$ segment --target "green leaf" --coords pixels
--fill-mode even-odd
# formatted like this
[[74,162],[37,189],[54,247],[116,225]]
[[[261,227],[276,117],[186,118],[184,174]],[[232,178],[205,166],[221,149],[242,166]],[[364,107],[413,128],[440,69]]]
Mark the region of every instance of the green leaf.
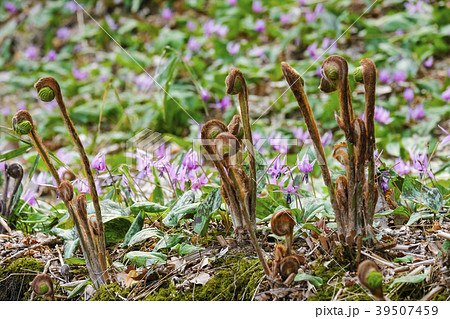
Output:
[[132,217],[119,216],[108,220],[104,223],[106,244],[112,244],[117,243],[123,241],[126,234],[132,223],[133,219]]
[[442,207],[443,203],[443,197],[437,188],[431,188],[427,186],[422,184],[408,175],[406,175],[403,182],[402,191],[402,198],[410,200],[422,204],[429,208],[435,212],[439,212]]
[[170,248],[174,247],[175,246],[180,242],[182,241],[185,236],[181,234],[175,234],[173,235],[164,235],[158,242],[154,248],[153,251],[155,251],[155,252],[161,249]]
[[124,257],[124,261],[129,260],[131,263],[141,267],[145,267],[150,266],[156,264],[164,264],[166,261],[167,257],[165,254],[156,252],[148,252],[134,251],[127,253]]
[[450,240],[446,239],[448,240],[446,240],[442,243],[444,244],[442,245],[446,252],[449,252],[450,248]]
[[132,246],[145,240],[152,237],[162,238],[164,236],[164,232],[158,229],[154,228],[148,228],[140,231],[135,234],[129,241],[128,246]]
[[309,275],[304,273],[300,273],[296,275],[294,281],[308,281],[313,285],[316,287],[322,286],[323,282],[322,278],[315,276]]
[[222,199],[220,192],[220,188],[215,188],[209,193],[207,198],[198,206],[196,215],[194,219],[194,231],[202,236],[205,236],[209,222],[209,221],[213,213],[214,213],[219,209]]
[[432,213],[428,213],[416,212],[411,215],[406,225],[410,225],[415,224],[418,220],[423,219],[429,219],[434,217],[434,214]]
[[164,198],[162,189],[155,167],[152,167],[153,174],[154,178],[155,185],[156,185],[154,190],[150,199],[154,202],[159,202],[159,204],[164,205]]
[[73,298],[77,296],[84,291],[84,289],[88,286],[86,285],[92,284],[92,281],[89,279],[88,279],[76,286],[67,298],[67,300],[73,299]]
[[13,150],[0,155],[0,162],[6,161],[17,157],[23,155],[31,149],[31,147],[30,145],[26,145],[14,150]]
[[200,247],[199,247],[185,243],[180,243],[176,248],[179,254],[182,255],[186,255],[194,253],[200,251],[204,250],[206,248]]
[[129,242],[132,237],[138,232],[142,229],[144,222],[145,218],[145,214],[144,211],[140,211],[142,212],[138,214],[133,222],[125,235],[124,240],[124,241],[121,247],[122,249],[128,247]]
[[397,258],[395,258],[394,261],[396,262],[411,263],[413,261],[414,257],[410,255],[408,255],[403,257]]
[[64,262],[69,265],[86,265],[86,260],[84,259],[73,257],[69,258],[64,259]]
[[402,206],[398,206],[393,210],[389,210],[379,213],[375,214],[374,217],[378,217],[390,215],[394,215],[399,214],[397,215],[402,215],[408,218],[410,217],[409,211],[404,207]]
[[130,210],[133,215],[137,214],[138,213],[142,210],[146,212],[147,213],[158,213],[166,210],[168,208],[165,206],[163,206],[157,203],[145,201],[143,202],[138,202],[130,206]]
[[412,283],[414,284],[419,283],[425,280],[427,275],[425,274],[420,274],[416,275],[410,276],[405,276],[397,278],[396,278],[390,286],[389,289],[391,289],[395,284],[400,283]]
[[199,206],[201,204],[199,203],[192,203],[194,204],[190,204],[179,207],[176,209],[172,209],[168,214],[163,220],[163,224],[169,227],[172,227],[178,225],[179,221],[184,218],[193,217]]

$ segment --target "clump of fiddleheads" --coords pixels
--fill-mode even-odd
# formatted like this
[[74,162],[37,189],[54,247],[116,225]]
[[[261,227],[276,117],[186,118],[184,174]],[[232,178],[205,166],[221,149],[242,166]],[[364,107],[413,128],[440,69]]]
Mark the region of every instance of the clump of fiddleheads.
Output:
[[[226,79],[227,94],[238,94],[241,113],[241,117],[235,116],[228,126],[217,120],[210,120],[202,127],[201,134],[202,145],[217,168],[221,181],[221,192],[228,206],[237,239],[241,241],[243,232],[247,229],[252,243],[264,270],[269,278],[271,273],[256,236],[256,168],[249,117],[248,98],[248,92],[244,77],[238,69],[232,69]],[[246,173],[243,166],[243,150],[245,145],[247,149],[247,156],[251,173]],[[240,120],[242,117],[242,125]]]
[[[21,165],[16,163],[10,164],[12,165],[5,164],[4,179],[4,187],[3,192],[2,199],[0,199],[0,217],[2,216],[7,220],[13,210],[16,203],[14,200],[17,192],[18,192],[23,176],[23,169]],[[7,230],[9,231],[7,225],[0,224],[0,234]],[[14,179],[14,184],[11,192],[9,195],[9,182],[10,178]],[[4,223],[2,219],[0,222]]]
[[68,114],[58,82],[53,77],[43,77],[36,82],[34,86],[40,99],[46,102],[52,101],[54,98],[58,105],[60,112],[74,144],[76,147],[80,156],[81,162],[87,177],[88,184],[96,216],[98,226],[97,228],[98,236],[97,249],[99,261],[105,277],[107,276],[106,271],[107,267],[106,248],[103,223],[101,213],[101,209],[93,175],[88,158],[83,145]]
[[35,129],[32,117],[27,111],[21,109],[13,118],[13,127],[15,132],[20,135],[27,134],[30,136],[37,150],[58,186],[59,195],[67,208],[70,216],[74,223],[79,239],[90,277],[96,287],[106,283],[106,268],[101,261],[102,256],[99,243],[95,241],[94,235],[90,228],[85,226],[84,219],[87,219],[87,215],[84,217],[86,210],[76,209],[73,203],[73,185],[68,181],[61,181],[58,173],[47,151]]
[[[336,118],[339,127],[344,133],[346,141],[335,145],[333,155],[346,168],[346,175],[339,176],[333,184],[324,154],[316,124],[304,90],[301,76],[291,67],[286,63],[282,63],[283,74],[298,102],[315,148],[324,181],[328,189],[332,206],[335,213],[338,235],[342,242],[351,246],[356,242],[360,245],[362,237],[373,233],[372,227],[374,211],[378,196],[375,180],[375,169],[373,157],[375,146],[374,118],[376,67],[370,59],[361,60],[361,67],[354,72],[356,80],[364,83],[366,105],[364,121],[354,116],[348,79],[348,65],[344,58],[336,55],[328,58],[324,61],[321,70],[322,77],[319,89],[326,93],[338,91],[340,111]],[[366,182],[366,167],[368,167],[368,177]]]

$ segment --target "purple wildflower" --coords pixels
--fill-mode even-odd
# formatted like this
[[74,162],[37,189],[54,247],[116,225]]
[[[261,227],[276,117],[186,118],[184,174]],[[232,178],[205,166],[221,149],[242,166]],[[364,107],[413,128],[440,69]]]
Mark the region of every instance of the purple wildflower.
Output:
[[110,15],[106,15],[105,20],[108,25],[110,29],[114,31],[118,29],[119,26],[118,25]]
[[419,0],[415,3],[411,0],[404,4],[406,9],[408,10],[409,14],[421,13],[425,12],[424,11],[422,7],[422,0]]
[[272,180],[274,180],[276,185],[276,181],[280,178],[281,174],[287,174],[285,173],[289,172],[289,168],[286,165],[286,159],[285,157],[281,158],[281,156],[277,156],[272,160],[270,161],[269,166],[267,173],[272,177]]
[[188,41],[187,46],[188,49],[194,51],[196,51],[200,49],[201,48],[201,44],[199,42],[196,37],[193,37],[191,36]]
[[388,124],[392,122],[394,118],[390,118],[390,111],[387,110],[380,106],[376,106],[375,108],[375,112],[374,116],[377,121],[383,124]]
[[49,50],[45,56],[45,58],[49,61],[54,61],[56,58],[57,54],[55,50],[50,50],[50,52]]
[[17,110],[25,110],[26,108],[26,103],[24,101],[20,101],[17,105]]
[[88,73],[79,69],[77,69],[74,65],[72,68],[72,73],[74,77],[78,80],[82,80],[86,79],[89,75]]
[[228,52],[232,55],[236,55],[239,52],[240,48],[240,44],[238,43],[233,42],[229,42],[226,47]]
[[39,53],[37,48],[34,46],[30,46],[26,49],[25,53],[25,57],[28,59],[33,60],[37,58]]
[[389,84],[391,81],[390,72],[385,69],[381,69],[379,72],[379,80],[384,83]]
[[303,127],[294,127],[292,130],[294,137],[299,140],[304,144],[309,140],[310,136],[309,132],[308,130],[304,130]]
[[428,170],[428,158],[426,153],[426,149],[421,155],[418,151],[414,153],[415,147],[415,145],[413,148],[409,150],[410,156],[413,162],[413,168],[417,170],[419,173],[419,177],[422,178],[423,173],[426,173],[430,178],[435,179],[434,175],[429,171]]
[[149,76],[145,73],[141,73],[139,76],[135,77],[134,81],[139,91],[144,92],[151,88],[153,84],[153,82],[150,76]]
[[55,154],[55,155],[60,161],[67,165],[68,164],[71,162],[72,158],[72,156],[63,148],[59,148]]
[[450,142],[450,133],[444,129],[444,128],[439,125],[438,126],[446,135],[446,137],[441,141],[439,145],[443,145],[449,142]]
[[6,3],[5,1],[4,7],[8,12],[12,14],[16,12],[17,12],[17,8],[15,4],[13,2],[7,1]]
[[209,104],[211,108],[215,108],[222,109],[222,110],[228,108],[231,104],[231,98],[227,95],[221,100],[217,98],[216,99],[216,103]]
[[173,14],[172,10],[170,8],[166,7],[162,10],[162,11],[161,15],[163,19],[168,20],[170,20]]
[[318,65],[315,72],[315,75],[320,78],[322,77],[321,69],[321,65]]
[[200,95],[203,101],[208,101],[210,98],[210,94],[208,90],[204,88],[201,88]]
[[307,10],[305,13],[305,17],[307,22],[311,23],[315,21],[316,17],[316,16],[313,11]]
[[266,28],[265,23],[266,22],[262,19],[257,19],[255,25],[254,30],[258,32],[264,32]]
[[199,165],[198,156],[197,152],[190,149],[186,154],[184,158],[183,157],[182,165],[188,169],[189,171],[197,169],[197,168]]
[[213,173],[210,173],[210,174],[206,176],[206,174],[204,173],[199,177],[195,176],[192,180],[191,178],[192,186],[191,184],[192,189],[196,189],[199,190],[201,186],[206,185],[211,177]]
[[430,57],[423,62],[423,64],[426,68],[430,68],[433,64],[434,63],[434,59],[432,55],[431,57]]
[[308,51],[311,57],[311,58],[315,59],[319,56],[316,51],[318,46],[318,44],[319,43],[315,42],[314,43],[310,45],[307,47],[307,51]]
[[450,99],[450,85],[442,94],[441,96],[442,98],[443,99],[448,102]]
[[23,200],[27,203],[32,206],[36,205],[36,196],[38,195],[37,192],[29,188],[28,188],[24,194],[23,196]]
[[393,76],[393,80],[396,82],[404,82],[406,79],[406,73],[400,70],[399,70],[395,72]]
[[314,10],[315,15],[317,16],[321,15],[324,11],[325,10],[323,5],[322,3],[318,3]]
[[216,25],[215,32],[218,36],[224,38],[228,32],[229,30],[228,26],[224,25]]
[[188,30],[191,31],[197,30],[195,29],[197,28],[195,23],[191,20],[190,19],[187,23],[187,25],[186,25]]
[[73,50],[74,53],[78,53],[79,52],[83,49],[83,45],[80,43],[79,43],[76,45],[75,46]]
[[249,52],[249,55],[253,57],[258,57],[264,60],[268,59],[267,58],[263,49],[260,47],[254,44],[252,48]]
[[408,122],[411,119],[417,120],[421,119],[425,117],[424,107],[423,104],[417,104],[413,109],[408,107],[408,111],[407,118]]
[[405,163],[401,158],[398,158],[395,163],[394,169],[397,173],[398,175],[403,176],[410,173],[411,171],[410,163],[409,161]]
[[272,145],[273,149],[277,151],[282,154],[287,154],[289,149],[288,142],[286,138],[282,138],[282,136],[281,132],[278,132],[274,137],[272,133],[270,138],[269,136],[269,143]]
[[214,20],[210,20],[212,19],[209,20],[203,24],[204,36],[207,37],[214,33],[216,29],[216,26]]
[[[11,114],[11,110],[10,106],[6,106],[0,109],[0,113],[5,116],[9,116]],[[0,163],[1,165],[1,161]]]
[[382,171],[381,178],[382,176],[381,183],[381,187],[384,193],[386,193],[389,189],[388,183],[389,179],[387,178],[388,174],[386,171]]
[[273,192],[281,192],[286,195],[287,195],[287,203],[290,204],[291,200],[291,196],[294,195],[301,196],[301,195],[297,193],[297,192],[299,188],[298,186],[293,185],[293,180],[291,180],[286,188],[283,187],[284,183],[288,177],[289,176],[284,176],[286,177],[282,179],[278,185],[280,186],[281,190],[276,190]]
[[78,192],[82,193],[83,194],[90,193],[89,185],[87,181],[87,179],[79,179],[75,181],[77,184]]
[[237,5],[237,0],[229,0],[227,1],[230,6],[234,6]]
[[316,159],[315,159],[311,162],[309,162],[309,158],[308,154],[305,154],[300,162],[299,158],[297,154],[297,167],[301,173],[302,172],[305,173],[303,179],[307,184],[308,182],[308,173],[310,173],[313,169]]
[[63,28],[58,29],[56,33],[56,36],[61,39],[64,40],[66,40],[70,35],[70,29],[67,27],[61,27]]
[[280,15],[280,22],[284,24],[289,24],[291,19],[291,17],[289,13],[285,13]]
[[252,10],[256,13],[261,13],[263,10],[263,6],[261,2],[256,0],[254,0],[252,3]]
[[403,95],[406,101],[410,102],[414,100],[414,93],[413,89],[409,88],[406,88],[403,93]]
[[105,170],[106,168],[105,158],[105,154],[103,153],[98,153],[94,158],[91,163],[91,167],[94,169],[95,169],[100,172]]
[[73,1],[69,1],[65,3],[64,8],[72,12],[75,12],[80,10],[81,9],[79,5],[75,2]]
[[400,36],[404,35],[404,31],[400,29],[398,29],[395,31],[395,35]]
[[322,135],[321,138],[321,142],[323,146],[325,146],[331,143],[332,139],[332,132],[330,131],[328,131]]

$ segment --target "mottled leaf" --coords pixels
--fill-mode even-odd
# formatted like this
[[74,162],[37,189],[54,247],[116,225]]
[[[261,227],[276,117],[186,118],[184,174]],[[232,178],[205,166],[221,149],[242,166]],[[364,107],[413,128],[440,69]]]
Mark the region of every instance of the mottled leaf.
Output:
[[194,231],[198,234],[204,236],[206,232],[210,219],[213,213],[214,213],[219,209],[222,199],[220,191],[220,188],[215,188],[210,192],[205,200],[198,206],[196,215],[194,219]]
[[123,244],[122,244],[121,248],[125,248],[128,247],[129,242],[132,237],[138,232],[142,229],[144,222],[145,218],[145,214],[142,210],[136,217],[125,235]]
[[296,275],[294,281],[308,281],[313,285],[317,287],[321,286],[323,283],[323,282],[322,278],[315,276],[309,275],[305,273],[300,273]]
[[396,262],[411,263],[413,261],[414,257],[410,255],[409,255],[402,257],[398,257],[393,260]]
[[194,204],[190,204],[178,207],[177,209],[172,209],[168,214],[163,220],[163,224],[169,227],[172,227],[178,225],[179,221],[184,218],[192,217],[195,213],[200,204],[201,203],[192,203]]
[[164,235],[158,242],[154,248],[153,251],[155,251],[155,252],[161,249],[167,248],[171,248],[175,246],[180,242],[182,241],[185,236],[180,234],[176,234],[174,235]]
[[76,286],[67,298],[67,300],[73,299],[73,298],[77,296],[84,291],[84,289],[88,286],[86,285],[92,284],[92,281],[89,279],[88,279],[84,281],[83,282]]
[[165,235],[164,234],[161,230],[154,228],[148,228],[140,231],[135,234],[130,240],[128,244],[130,247],[147,239],[153,237],[161,238]]
[[400,283],[419,283],[425,280],[427,275],[425,274],[420,274],[416,275],[410,276],[405,276],[397,278],[396,278],[390,286],[389,289],[391,289],[395,284]]
[[175,247],[180,255],[185,255],[193,253],[204,250],[206,248],[200,247],[199,247],[185,243],[182,243]]
[[145,201],[146,202],[138,202],[130,206],[130,210],[133,215],[137,214],[141,211],[143,211],[147,213],[158,213],[166,210],[168,208],[165,206],[163,206],[157,203]]
[[406,175],[403,182],[402,191],[402,198],[413,201],[426,206],[435,212],[439,212],[443,204],[443,197],[437,188],[432,188],[422,184],[418,181],[408,175]]
[[124,258],[124,261],[128,260],[133,264],[143,267],[155,264],[164,264],[166,261],[167,257],[165,254],[156,252],[148,252],[134,251],[126,254]]

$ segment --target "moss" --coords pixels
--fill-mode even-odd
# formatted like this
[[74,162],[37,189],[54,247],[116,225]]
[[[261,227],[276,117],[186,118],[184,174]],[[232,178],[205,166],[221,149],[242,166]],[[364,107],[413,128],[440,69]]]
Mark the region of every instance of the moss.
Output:
[[435,301],[448,301],[450,297],[450,293],[448,289],[446,290],[444,290],[440,293],[434,296],[432,300]]
[[145,299],[148,300],[156,301],[181,300],[194,300],[198,301],[219,300],[226,301],[251,300],[264,274],[258,260],[252,259],[248,257],[229,257],[223,261],[217,262],[214,266],[221,269],[204,285],[196,285],[194,290],[193,288],[183,292],[178,291],[175,286],[171,284],[167,284]]
[[[28,300],[29,296],[24,294],[30,289],[30,284],[36,275],[31,273],[39,273],[43,271],[44,267],[42,263],[28,257],[24,258],[18,259],[10,263],[5,267],[0,269],[0,300],[5,301]],[[19,274],[25,274],[23,275],[17,275]]]
[[91,300],[96,301],[122,301],[123,299],[119,297],[119,295],[124,298],[127,298],[128,295],[130,290],[121,288],[119,285],[115,284],[110,284],[108,285],[104,285],[99,288],[96,292],[94,296]]
[[383,277],[381,273],[374,271],[370,273],[367,278],[367,284],[371,289],[375,289],[381,287],[383,281]]

